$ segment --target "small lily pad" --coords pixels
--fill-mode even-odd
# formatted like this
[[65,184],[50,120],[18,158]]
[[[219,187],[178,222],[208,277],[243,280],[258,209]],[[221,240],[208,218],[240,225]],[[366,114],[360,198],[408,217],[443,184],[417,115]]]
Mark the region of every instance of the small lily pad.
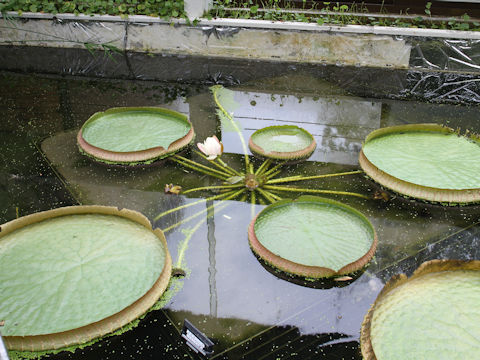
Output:
[[377,243],[376,233],[369,221],[359,211],[339,202],[314,196],[302,196],[295,200],[282,200],[270,205],[260,212],[250,225],[248,234],[251,248],[259,257],[269,264],[288,273],[309,278],[315,278],[336,277],[352,273],[363,268],[374,255]]
[[305,130],[299,127],[291,125],[285,125],[283,126],[272,126],[260,129],[254,132],[251,136],[249,142],[249,147],[251,151],[264,157],[281,160],[285,160],[306,159],[312,154],[316,147],[316,143],[312,135]]
[[149,222],[143,215],[130,210],[99,206],[73,206],[37,213],[14,220],[1,226],[0,239],[0,318],[5,322],[1,330],[7,347],[14,350],[40,351],[56,349],[83,343],[107,334],[125,325],[139,317],[154,305],[167,287],[171,272],[171,260],[163,233],[159,230],[153,231]]
[[83,152],[99,161],[124,164],[143,162],[147,162],[166,157],[180,150],[186,146],[193,140],[194,134],[193,128],[186,115],[167,109],[155,107],[128,107],[124,108],[113,108],[92,115],[83,125],[77,136],[78,145]]
[[368,312],[362,325],[361,336],[361,347],[364,360],[402,360],[433,359],[444,360],[461,359],[473,359],[478,357],[480,346],[480,312],[478,308],[480,301],[480,261],[435,260],[422,264],[409,279],[403,274],[394,277],[387,283]]
[[480,202],[480,141],[474,137],[461,136],[452,129],[435,124],[412,124],[379,129],[372,132],[367,138],[360,153],[359,162],[366,174],[382,185],[400,194],[427,201],[452,204]]

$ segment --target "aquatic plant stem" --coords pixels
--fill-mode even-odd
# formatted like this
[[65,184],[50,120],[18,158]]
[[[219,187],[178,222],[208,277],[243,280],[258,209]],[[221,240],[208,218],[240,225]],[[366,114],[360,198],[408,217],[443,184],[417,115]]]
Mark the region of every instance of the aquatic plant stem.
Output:
[[[231,191],[231,189],[223,189],[219,190],[219,193],[225,193]],[[240,184],[238,185],[245,186],[241,184]]]
[[273,178],[277,175],[282,172],[282,170],[278,170],[272,173],[268,176],[263,175],[265,176],[264,177],[267,181]]
[[[289,182],[297,180],[303,177],[300,175],[294,175],[296,176],[291,176],[283,178],[277,178],[282,180],[284,180],[279,182]],[[278,175],[280,171],[278,171],[273,174],[267,179],[266,183],[271,184],[273,180],[276,184],[277,180],[276,182],[277,179],[269,180],[275,177],[275,175]]]
[[283,161],[262,174],[264,176],[267,178],[271,178],[271,174],[281,167],[287,163],[287,161]]
[[245,167],[247,171],[249,168],[249,158],[248,153],[247,146],[243,137],[241,131],[231,115],[221,104],[218,98],[218,97],[217,93],[219,88],[224,88],[221,86],[212,86],[212,88],[211,88],[215,102],[220,111],[229,119],[235,129],[235,130],[239,136],[242,146],[244,154],[245,163]]
[[361,170],[357,170],[355,171],[339,173],[326,174],[311,176],[294,176],[269,180],[265,183],[270,184],[298,181],[317,179],[331,177],[350,175],[362,173],[364,172]]
[[189,230],[185,237],[185,238],[181,243],[178,250],[177,260],[174,266],[174,267],[179,268],[181,268],[183,263],[183,259],[185,255],[185,252],[188,247],[188,244],[190,240],[194,234],[206,220],[206,218],[198,222],[193,228]]
[[185,191],[182,191],[182,194],[186,194],[191,192],[203,190],[223,189],[230,189],[244,187],[244,185],[243,183],[241,184],[225,185],[221,185],[207,186],[189,189]]
[[218,163],[231,173],[234,173],[232,174],[238,176],[242,176],[244,175],[231,167],[218,157],[216,159]]
[[[208,218],[214,215],[213,213],[207,215],[207,216],[195,224],[193,228],[189,230],[185,238],[181,243],[179,247],[178,252],[177,260],[174,267],[181,268],[185,254],[186,249],[188,248],[188,244],[193,235]],[[220,204],[215,204],[211,206],[216,207],[216,213],[218,213],[227,207],[230,203],[224,203]],[[245,201],[247,196],[243,195],[240,201]],[[208,210],[210,207],[206,209]]]
[[255,191],[251,191],[251,203],[254,205],[256,202],[256,196]]
[[276,202],[276,201],[271,195],[270,197],[270,193],[267,192],[260,188],[256,188],[255,190],[259,192],[262,196],[272,204]]
[[[190,221],[204,213],[207,212],[215,206],[220,204],[215,204],[211,205],[205,209],[199,211],[193,215],[182,220],[164,229],[162,229],[163,232],[167,232],[185,223]],[[231,195],[221,199],[221,203],[222,203],[227,200],[230,200],[241,194],[242,191],[243,192],[247,190],[243,188],[241,192],[239,192],[235,193]]]
[[197,167],[190,164],[177,159],[174,159],[173,157],[169,159],[171,160],[178,163],[179,164],[189,168],[200,173],[220,179],[224,181],[226,181],[227,178],[225,176],[221,176],[217,174],[213,173]]
[[207,161],[208,161],[218,168],[226,172],[227,172],[233,176],[235,175],[240,176],[242,176],[242,174],[238,172],[234,169],[224,162],[218,157],[214,160],[216,160],[220,162],[218,163],[212,160],[210,160],[202,153],[198,151],[193,149],[193,152],[200,156]]
[[264,190],[265,192],[269,194],[269,196],[270,196],[277,201],[282,200],[282,197],[281,197],[273,192],[274,191],[268,191]]
[[251,219],[253,219],[255,215],[255,214],[256,196],[255,191],[251,191],[250,193],[251,199]]
[[220,171],[205,165],[196,162],[192,160],[186,158],[179,155],[174,155],[172,160],[180,160],[191,165],[199,168],[204,169],[210,172],[223,176],[227,178],[231,177],[231,174],[224,171]]
[[255,175],[258,176],[262,175],[264,171],[266,171],[268,168],[271,162],[271,159],[267,158],[258,168],[255,172]]
[[325,194],[329,194],[344,195],[353,196],[366,199],[370,199],[369,197],[362,194],[350,192],[338,191],[329,190],[309,189],[295,188],[289,187],[270,185],[264,185],[263,188],[266,189],[277,190],[291,192],[317,193]]
[[275,194],[274,195],[280,196],[281,192],[279,190],[275,190],[269,189],[269,191],[267,191],[271,194]]
[[[156,216],[153,220],[154,222],[164,216],[179,210],[202,203],[209,200],[215,200],[230,196],[230,195],[236,193],[233,190],[227,193],[218,194],[205,199],[201,199],[193,202],[191,203],[185,204],[172,209],[166,211]],[[245,189],[242,189],[242,190],[237,193],[239,194]]]

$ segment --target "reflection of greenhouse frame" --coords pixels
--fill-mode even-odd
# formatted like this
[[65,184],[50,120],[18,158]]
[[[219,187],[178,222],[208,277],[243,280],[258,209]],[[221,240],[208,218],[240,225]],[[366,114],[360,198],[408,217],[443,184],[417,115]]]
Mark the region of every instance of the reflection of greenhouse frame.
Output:
[[[81,150],[89,156],[99,161],[110,163],[131,164],[142,163],[146,163],[169,156],[189,145],[194,140],[194,130],[187,116],[178,112],[164,108],[154,107],[125,107],[123,108],[111,108],[103,112],[98,112],[93,115],[84,123],[77,136],[77,142]],[[107,150],[89,143],[84,137],[83,133],[87,127],[96,121],[101,121],[104,116],[115,114],[124,114],[129,112],[148,112],[159,117],[159,124],[166,119],[170,118],[181,123],[184,123],[190,128],[186,134],[182,134],[166,148],[159,146],[137,151],[131,151],[119,152]]]
[[[373,318],[376,311],[385,313],[391,311],[394,300],[390,301],[390,298],[398,299],[391,295],[399,294],[405,296],[404,294],[412,281],[423,281],[430,284],[438,284],[438,278],[434,279],[429,276],[436,275],[441,276],[444,274],[455,275],[456,271],[458,274],[456,281],[461,280],[464,276],[462,271],[475,271],[480,273],[480,260],[465,261],[459,260],[432,260],[422,264],[413,274],[410,278],[403,274],[399,274],[392,277],[386,284],[369,310],[365,317],[361,328],[360,341],[362,355],[364,360],[384,360],[378,358],[379,354],[375,354],[374,347],[372,343],[372,326],[375,326]],[[429,299],[416,298],[415,304],[420,308],[431,304]],[[398,339],[402,347],[410,346],[398,335]],[[435,358],[435,354],[430,353],[432,349],[424,349],[429,358]],[[445,315],[444,313],[438,313],[438,318],[443,324]],[[478,349],[472,345],[472,351],[470,355],[478,354]],[[399,358],[403,358],[405,354],[401,354],[395,353]],[[435,328],[435,323],[433,322],[430,327]],[[443,337],[450,334],[438,334]],[[470,291],[473,291],[474,286],[470,286]],[[427,321],[422,316],[420,321]],[[412,324],[406,324],[405,327],[412,326]],[[399,315],[397,308],[397,313],[391,316]],[[462,319],[455,319],[460,323]],[[406,321],[403,319],[398,319],[398,321]],[[449,306],[455,305],[448,302]],[[422,313],[411,315],[418,316]],[[465,312],[463,316],[469,316]],[[468,334],[473,337],[476,334]],[[465,311],[471,310],[467,308]]]
[[5,345],[10,349],[24,351],[41,351],[58,349],[87,342],[105,335],[116,330],[138,318],[155,304],[167,288],[171,274],[172,262],[163,233],[160,229],[153,230],[149,221],[146,217],[135,211],[105,206],[71,206],[37,213],[20,218],[1,225],[1,237],[32,224],[38,223],[49,219],[72,215],[98,214],[116,216],[127,219],[144,227],[156,236],[164,249],[165,257],[164,266],[152,287],[142,296],[118,312],[101,320],[73,329],[56,333],[28,336],[4,336]]
[[[301,196],[295,200],[286,199],[278,201],[263,210],[252,220],[248,229],[248,235],[251,248],[257,255],[267,263],[285,272],[307,278],[318,278],[337,277],[348,274],[351,274],[365,267],[372,258],[375,252],[378,241],[375,229],[364,215],[355,209],[340,202],[325,198],[305,195],[307,196]],[[255,224],[258,219],[268,213],[273,209],[280,207],[303,202],[325,205],[332,209],[344,211],[357,218],[369,228],[373,236],[372,243],[370,247],[366,253],[355,261],[344,265],[337,271],[331,268],[301,264],[284,258],[274,253],[265,247],[258,238],[255,232]]]
[[[359,163],[364,172],[375,181],[397,193],[422,200],[433,202],[445,203],[450,205],[480,202],[480,188],[470,189],[445,189],[426,186],[417,184],[397,178],[380,169],[376,166],[367,158],[362,148],[359,155]],[[455,130],[436,124],[409,124],[407,125],[393,126],[376,130],[370,133],[366,138],[364,146],[370,141],[383,136],[397,133],[418,132],[427,132],[445,134],[458,134]],[[471,136],[472,140],[478,141],[477,137]]]

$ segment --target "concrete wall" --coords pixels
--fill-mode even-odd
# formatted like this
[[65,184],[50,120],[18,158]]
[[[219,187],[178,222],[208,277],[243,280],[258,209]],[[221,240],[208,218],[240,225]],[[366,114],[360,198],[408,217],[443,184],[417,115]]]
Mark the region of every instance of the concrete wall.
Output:
[[112,46],[126,52],[183,56],[196,56],[290,62],[336,64],[372,67],[439,69],[453,71],[480,71],[480,33],[472,32],[366,26],[321,26],[314,24],[227,19],[211,20],[201,20],[197,26],[191,26],[180,20],[169,22],[145,16],[132,16],[127,19],[113,16],[74,16],[70,14],[53,15],[32,13],[20,16],[12,13],[9,19],[0,18],[0,46],[12,45],[69,48],[97,48],[103,50]]

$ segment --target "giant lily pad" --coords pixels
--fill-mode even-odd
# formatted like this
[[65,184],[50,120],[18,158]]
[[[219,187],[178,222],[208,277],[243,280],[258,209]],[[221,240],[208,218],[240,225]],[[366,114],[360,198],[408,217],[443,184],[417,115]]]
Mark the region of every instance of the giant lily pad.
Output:
[[80,206],[63,208],[38,213],[14,220],[1,226],[0,239],[0,318],[4,325],[1,330],[8,349],[34,351],[49,350],[83,343],[111,332],[136,319],[152,307],[166,289],[171,273],[171,260],[163,233],[159,230],[152,231],[150,223],[143,215],[129,210],[98,206]]
[[377,245],[377,239],[375,231],[366,217],[356,210],[340,202],[313,196],[302,196],[295,200],[282,200],[270,205],[260,212],[250,225],[248,233],[251,248],[262,259],[269,264],[288,273],[309,278],[315,278],[334,277],[352,273],[363,268],[373,256]]
[[251,136],[249,142],[249,147],[252,152],[268,158],[283,160],[296,159],[303,159],[307,158],[312,154],[316,147],[316,143],[312,135],[305,130],[299,127],[291,125],[286,125],[282,126],[272,126],[260,129],[254,132]]
[[183,114],[168,109],[153,107],[128,108],[111,108],[104,112],[95,113],[83,125],[77,136],[78,145],[83,152],[99,161],[125,164],[143,162],[148,162],[168,156],[180,150],[191,142],[194,136],[193,128],[187,117]]
[[458,360],[478,358],[480,346],[480,261],[435,260],[423,264],[409,279],[403,274],[395,276],[387,283],[366,315],[361,332],[361,349],[365,360],[406,360],[415,359]]
[[480,202],[480,141],[474,137],[460,136],[451,129],[435,124],[416,124],[385,128],[374,131],[367,137],[359,157],[359,163],[368,176],[382,185],[400,194],[428,201],[454,204]]

